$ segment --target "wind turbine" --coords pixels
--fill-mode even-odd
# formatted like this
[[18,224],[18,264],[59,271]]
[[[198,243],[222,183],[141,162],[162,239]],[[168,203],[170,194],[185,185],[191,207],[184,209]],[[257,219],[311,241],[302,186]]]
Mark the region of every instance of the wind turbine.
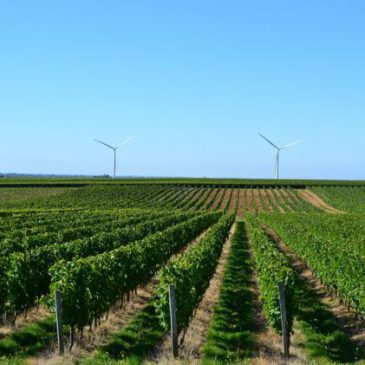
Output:
[[126,144],[134,138],[135,137],[130,137],[128,138],[115,147],[112,146],[104,142],[97,139],[95,139],[93,140],[113,150],[114,154],[114,163],[113,178],[116,178],[116,153],[117,149],[121,147],[121,146]]
[[300,142],[299,140],[285,145],[283,146],[278,146],[276,145],[266,137],[263,135],[259,133],[258,134],[277,150],[276,154],[275,171],[275,175],[276,179],[279,179],[279,169],[280,155],[280,151],[287,148],[291,147],[299,143]]

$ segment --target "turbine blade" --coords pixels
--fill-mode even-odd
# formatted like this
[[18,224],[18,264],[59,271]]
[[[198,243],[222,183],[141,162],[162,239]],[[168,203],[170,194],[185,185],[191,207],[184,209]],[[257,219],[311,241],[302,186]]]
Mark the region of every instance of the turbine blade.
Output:
[[267,138],[263,135],[259,133],[258,132],[259,136],[260,136],[264,139],[271,145],[275,148],[278,149],[279,147],[277,146]]
[[122,146],[123,145],[127,144],[129,142],[133,139],[135,138],[132,136],[130,137],[129,137],[125,140],[115,147],[116,149]]
[[114,147],[113,147],[110,145],[99,140],[95,139],[93,140],[104,145],[108,147],[109,148],[113,149],[114,151]]
[[288,144],[281,147],[279,148],[281,149],[285,149],[293,146],[296,145],[302,141],[299,140]]

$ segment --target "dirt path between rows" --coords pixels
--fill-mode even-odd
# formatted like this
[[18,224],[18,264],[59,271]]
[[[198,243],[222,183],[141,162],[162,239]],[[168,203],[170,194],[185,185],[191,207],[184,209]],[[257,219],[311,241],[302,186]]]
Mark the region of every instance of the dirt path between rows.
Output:
[[230,198],[232,189],[227,189],[225,192],[223,199],[219,208],[220,210],[224,209],[227,205]]
[[200,201],[206,192],[204,189],[198,189],[195,194],[188,199],[182,207],[183,209],[186,208],[193,209],[196,204]]
[[251,213],[255,212],[255,210],[253,206],[253,202],[252,193],[251,189],[245,189],[246,196],[247,202],[248,211]]
[[261,203],[259,189],[252,189],[254,201],[256,206],[256,209],[260,212],[264,210]]
[[363,321],[361,319],[357,318],[354,312],[347,309],[345,305],[341,304],[339,298],[328,290],[308,267],[305,262],[296,255],[291,250],[276,233],[275,231],[268,227],[264,227],[265,231],[274,239],[280,249],[289,259],[296,272],[298,273],[316,294],[319,298],[321,302],[327,306],[336,318],[339,324],[357,346],[365,353],[365,330]]
[[287,195],[291,197],[295,204],[296,203],[303,204],[304,202],[303,203],[303,198],[301,199],[296,193],[295,191],[294,193],[294,189],[292,189],[288,188],[287,190],[286,188]]
[[193,189],[186,189],[188,190],[184,190],[181,192],[177,191],[167,199],[164,203],[166,204],[170,204],[174,206],[181,204],[182,201],[184,201],[188,195],[193,193]]
[[219,202],[220,202],[225,190],[224,189],[220,189],[216,197],[214,202],[211,206],[209,210],[209,211],[213,211],[217,209],[218,209]]
[[259,193],[261,197],[263,202],[266,206],[267,210],[272,213],[274,210],[273,205],[271,205],[275,202],[272,200],[271,202],[267,195],[267,190],[265,189],[259,189]]
[[234,212],[236,208],[236,204],[238,197],[238,189],[234,189],[232,194],[231,199],[229,204],[228,213],[234,213]]
[[206,208],[212,201],[215,197],[217,192],[217,189],[212,189],[205,203],[202,208],[205,209],[206,209]]
[[181,208],[182,208],[187,204],[188,204],[190,200],[194,198],[199,192],[200,191],[196,188],[187,192],[182,196],[181,196],[173,203],[176,203],[176,207]]
[[295,198],[285,189],[281,188],[280,190],[280,194],[282,198],[285,203],[286,207],[292,211],[297,211],[296,205],[296,201],[297,203],[300,201],[295,200]]
[[238,201],[238,206],[237,215],[238,219],[242,219],[244,215],[244,207],[245,191],[242,189],[239,190]]
[[[195,211],[200,204],[203,206],[207,203],[207,198],[208,200],[211,192],[211,190],[209,189],[207,189],[201,193],[199,197],[194,203],[192,207],[190,209]],[[188,203],[192,203],[192,201]],[[201,209],[200,207],[199,209]]]
[[284,213],[284,209],[278,204],[277,203],[276,199],[272,190],[271,189],[267,189],[266,192],[266,194],[271,205],[273,209],[273,211],[275,211],[275,207],[280,213]]
[[316,194],[306,189],[299,189],[298,192],[302,198],[308,202],[310,204],[325,211],[329,213],[336,214],[338,214],[345,213],[331,206],[326,203]]
[[[283,206],[279,207],[282,208],[283,212],[287,211],[292,212],[293,210],[292,208],[286,199],[284,199],[284,196],[287,197],[284,193],[282,196],[282,189],[273,189],[272,194],[274,194],[276,196],[276,200]],[[280,206],[279,203],[278,206]]]

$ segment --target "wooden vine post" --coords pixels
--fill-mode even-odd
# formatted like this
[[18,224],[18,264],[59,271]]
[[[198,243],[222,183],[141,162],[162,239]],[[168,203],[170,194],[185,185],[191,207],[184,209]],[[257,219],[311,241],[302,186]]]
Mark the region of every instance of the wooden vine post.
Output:
[[176,301],[175,288],[173,284],[169,284],[169,300],[170,316],[171,338],[173,357],[176,358],[178,357],[178,332],[177,328],[176,307]]
[[56,317],[57,337],[58,341],[59,354],[62,355],[64,352],[64,346],[62,328],[62,316],[61,297],[61,293],[59,289],[57,289],[55,293],[55,297]]
[[289,359],[290,335],[288,329],[287,314],[285,298],[285,288],[284,283],[280,282],[278,285],[279,289],[279,296],[280,306],[281,316],[282,334],[283,346],[285,359]]

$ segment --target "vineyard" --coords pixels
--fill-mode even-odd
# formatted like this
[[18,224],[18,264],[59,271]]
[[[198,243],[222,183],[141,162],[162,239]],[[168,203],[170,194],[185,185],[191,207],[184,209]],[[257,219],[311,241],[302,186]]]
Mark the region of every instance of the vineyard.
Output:
[[[0,262],[0,363],[9,364],[186,364],[193,363],[212,364],[231,363],[274,364],[326,364],[365,363],[365,239],[365,188],[359,181],[346,186],[340,182],[279,181],[276,185],[273,181],[165,180],[122,183],[93,180],[67,181],[62,179],[38,181],[3,181],[0,186]],[[285,356],[283,338],[291,352]]]

